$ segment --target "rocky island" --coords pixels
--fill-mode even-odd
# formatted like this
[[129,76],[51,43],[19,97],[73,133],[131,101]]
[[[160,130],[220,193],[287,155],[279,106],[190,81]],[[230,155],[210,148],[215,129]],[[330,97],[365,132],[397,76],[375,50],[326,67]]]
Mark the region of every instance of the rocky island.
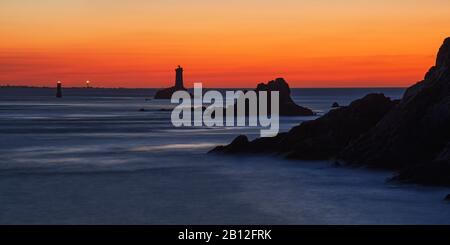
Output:
[[[261,91],[267,91],[270,95],[270,92],[275,91],[279,91],[280,116],[311,116],[316,115],[311,109],[297,105],[291,97],[291,90],[287,82],[282,78],[278,78],[267,83],[268,84],[262,83],[258,84],[255,90],[257,94]],[[270,99],[268,103],[270,104]]]

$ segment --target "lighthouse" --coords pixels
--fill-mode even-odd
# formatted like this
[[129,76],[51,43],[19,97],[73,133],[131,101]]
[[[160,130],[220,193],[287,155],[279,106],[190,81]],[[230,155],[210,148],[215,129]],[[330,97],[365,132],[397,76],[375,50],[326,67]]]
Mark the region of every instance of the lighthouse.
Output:
[[179,64],[178,66],[175,70],[176,74],[175,81],[175,85],[171,87],[163,89],[157,91],[154,97],[156,99],[171,99],[172,96],[175,92],[180,91],[186,91],[186,88],[184,87],[183,74],[183,69]]
[[58,98],[62,98],[62,86],[61,81],[59,81],[57,82],[57,86],[56,97]]
[[179,64],[178,67],[175,69],[176,73],[175,88],[176,90],[183,89],[184,89],[183,74],[183,69]]

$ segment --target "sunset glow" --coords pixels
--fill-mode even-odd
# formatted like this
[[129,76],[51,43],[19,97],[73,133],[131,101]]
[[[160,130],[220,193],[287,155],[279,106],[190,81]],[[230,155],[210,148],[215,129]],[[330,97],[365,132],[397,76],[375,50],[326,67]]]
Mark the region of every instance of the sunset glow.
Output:
[[305,1],[297,0],[230,0],[226,1],[200,0],[178,1],[108,0],[1,0],[0,5],[0,85],[54,86],[55,81],[62,80],[65,86],[86,86],[86,80],[97,87],[165,87],[174,83],[174,69],[179,63],[184,67],[186,84],[190,88],[194,82],[200,82],[209,87],[254,87],[256,83],[270,80],[277,77],[285,77],[292,87],[366,87],[381,86],[385,87],[408,86],[421,79],[428,68],[433,65],[436,51],[446,36],[450,36],[450,1],[438,0],[381,0],[377,1],[361,0],[348,0],[344,1],[326,0]]

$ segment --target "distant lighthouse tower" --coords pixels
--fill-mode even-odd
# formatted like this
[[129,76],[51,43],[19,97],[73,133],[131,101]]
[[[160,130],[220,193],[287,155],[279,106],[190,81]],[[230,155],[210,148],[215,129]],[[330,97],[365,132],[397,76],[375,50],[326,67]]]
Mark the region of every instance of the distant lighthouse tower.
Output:
[[62,86],[61,81],[59,81],[57,82],[57,86],[56,97],[58,98],[62,98]]
[[184,89],[183,74],[183,69],[179,64],[178,67],[175,71],[176,71],[176,78],[175,85],[175,89],[179,90],[180,89]]
[[178,67],[175,69],[176,73],[175,85],[171,87],[158,90],[154,96],[155,99],[168,99],[170,100],[173,94],[178,91],[188,91],[184,88],[183,75],[183,69],[179,64]]

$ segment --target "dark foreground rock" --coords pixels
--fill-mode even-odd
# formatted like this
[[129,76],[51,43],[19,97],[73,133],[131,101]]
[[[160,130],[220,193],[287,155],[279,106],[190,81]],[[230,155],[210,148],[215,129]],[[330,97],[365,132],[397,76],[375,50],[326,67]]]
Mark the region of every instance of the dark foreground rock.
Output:
[[272,139],[260,139],[250,142],[241,136],[239,143],[217,148],[212,152],[233,153],[251,153],[255,152],[272,153],[280,153],[292,158],[303,159],[322,159],[334,157],[341,163],[358,165],[395,170],[400,173],[393,179],[402,181],[433,185],[450,185],[450,38],[447,38],[438,53],[436,63],[425,76],[424,80],[409,88],[398,103],[393,102],[381,95],[370,95],[360,100],[353,102],[350,106],[333,110],[324,116],[314,121],[306,122],[294,128],[289,132]]
[[447,38],[439,51],[435,66],[425,75],[425,79],[408,89],[398,106],[386,115],[375,128],[348,146],[340,153],[339,158],[350,163],[367,165],[373,167],[400,170],[400,174],[395,178],[400,180],[426,184],[450,185],[450,38]]
[[240,136],[233,141],[230,145],[217,147],[210,152],[223,153],[270,153],[283,154],[290,158],[301,159],[327,159],[334,156],[348,144],[353,139],[355,139],[375,125],[396,103],[381,94],[371,94],[361,99],[355,101],[348,106],[331,111],[322,117],[313,121],[305,122],[294,128],[287,133],[280,134],[276,137],[272,138],[260,138],[251,142],[244,136]]
[[446,201],[450,201],[450,194],[448,194],[445,198],[444,200]]
[[425,185],[433,185],[450,186],[450,166],[449,162],[441,161],[430,161],[430,162],[418,164],[411,166],[406,167],[400,171],[398,175],[391,179],[392,180],[409,183],[419,183]]

